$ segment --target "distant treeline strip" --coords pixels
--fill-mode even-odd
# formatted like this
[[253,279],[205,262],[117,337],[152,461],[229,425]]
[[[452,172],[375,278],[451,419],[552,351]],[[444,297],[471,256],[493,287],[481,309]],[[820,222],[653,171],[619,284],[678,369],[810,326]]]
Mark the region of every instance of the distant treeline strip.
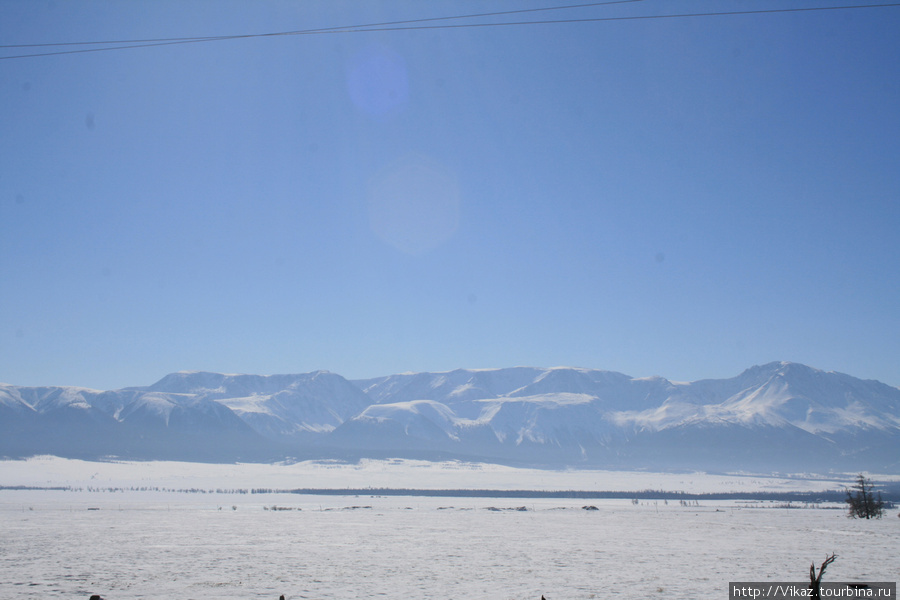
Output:
[[0,486],[0,491],[7,490],[14,490],[29,491],[33,490],[42,491],[73,491],[73,488],[67,486],[51,487],[30,486],[20,485],[15,486]]
[[[844,502],[847,496],[845,490],[833,490],[817,492],[727,492],[693,493],[657,490],[625,491],[546,490],[445,489],[421,489],[375,488],[345,489],[302,488],[290,490],[253,490],[253,493],[290,493],[304,495],[355,496],[359,495],[380,496],[401,496],[497,498],[601,499],[678,500],[761,500],[792,501],[813,503],[822,502]],[[900,501],[900,492],[894,493],[882,493],[883,500],[891,502]]]
[[[813,492],[787,491],[774,492],[764,491],[692,493],[677,491],[653,490],[628,491],[550,490],[447,489],[383,488],[307,488],[285,489],[263,488],[233,489],[203,489],[197,488],[183,489],[144,487],[72,487],[6,486],[0,485],[0,491],[12,490],[113,492],[164,492],[214,494],[286,494],[332,496],[375,496],[398,497],[405,496],[458,498],[563,499],[695,500],[739,500],[788,501],[809,503],[832,502],[844,502],[847,497],[847,490],[832,490]],[[900,502],[900,490],[881,491],[882,500],[891,503]]]

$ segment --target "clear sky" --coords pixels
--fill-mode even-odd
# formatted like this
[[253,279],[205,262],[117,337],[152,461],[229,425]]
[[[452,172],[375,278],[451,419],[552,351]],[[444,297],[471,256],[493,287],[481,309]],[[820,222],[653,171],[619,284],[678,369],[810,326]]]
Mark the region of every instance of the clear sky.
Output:
[[[173,370],[196,370],[268,374],[326,369],[354,379],[410,371],[517,366],[581,366],[677,380],[730,377],[753,365],[784,359],[900,386],[900,7],[805,12],[278,36],[0,60],[0,381],[20,385],[75,385],[103,389],[150,384]],[[430,1],[390,0],[53,2],[0,1],[0,45],[128,40],[269,33],[575,4],[559,0]],[[422,23],[429,25],[640,16],[786,8],[777,0],[645,0],[626,4]],[[0,56],[88,49],[100,46],[0,48]],[[861,5],[860,0],[796,0],[790,7]]]

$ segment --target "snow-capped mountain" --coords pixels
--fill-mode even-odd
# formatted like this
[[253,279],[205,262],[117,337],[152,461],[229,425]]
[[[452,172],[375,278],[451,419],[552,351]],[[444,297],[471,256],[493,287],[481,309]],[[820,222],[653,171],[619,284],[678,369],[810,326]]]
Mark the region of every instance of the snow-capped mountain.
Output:
[[[658,377],[632,378],[618,373],[568,368],[542,369],[508,369],[391,376],[357,383],[372,397],[397,409],[390,413],[395,421],[403,421],[402,412],[417,409],[409,404],[410,398],[425,398],[438,403],[446,437],[460,441],[460,445],[488,455],[507,459],[546,460],[627,466],[664,462],[718,469],[733,469],[736,463],[755,468],[776,463],[785,468],[847,468],[853,463],[869,461],[871,468],[898,469],[900,459],[900,389],[835,373],[827,373],[796,363],[773,363],[749,369],[733,379],[677,383]],[[374,429],[390,430],[388,419],[371,420],[362,415],[342,427],[352,425],[356,435],[372,438]]]
[[156,392],[185,394],[219,403],[227,407],[263,436],[280,441],[309,441],[332,430],[367,407],[372,402],[361,390],[339,375],[323,371],[294,375],[230,375],[201,372],[180,372],[169,375],[147,389]]
[[778,362],[750,368],[732,379],[673,382],[659,377],[635,378],[615,372],[574,368],[459,369],[451,372],[402,374],[352,382],[329,372],[268,376],[189,372],[174,373],[148,387],[106,391],[59,387],[26,388],[0,384],[0,455],[19,456],[39,453],[223,461],[338,456],[450,457],[536,464],[628,468],[683,468],[717,470],[865,470],[900,473],[900,389],[794,363]]

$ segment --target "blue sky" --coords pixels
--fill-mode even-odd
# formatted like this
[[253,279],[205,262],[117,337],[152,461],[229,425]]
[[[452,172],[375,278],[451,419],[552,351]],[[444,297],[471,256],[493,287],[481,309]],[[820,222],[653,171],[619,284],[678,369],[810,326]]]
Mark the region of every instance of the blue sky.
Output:
[[[755,364],[786,359],[900,386],[900,7],[789,13],[266,37],[0,61],[0,381],[21,385],[76,385],[103,389],[150,384],[173,370],[204,370],[270,374],[328,369],[354,379],[407,371],[514,366],[579,366],[684,380],[733,376]],[[0,4],[2,45],[267,33],[570,4],[545,1],[49,2],[8,0]],[[645,0],[622,5],[540,12],[446,23],[614,17],[785,8],[776,1]],[[89,47],[2,48],[0,57]],[[864,3],[797,0],[792,8]]]

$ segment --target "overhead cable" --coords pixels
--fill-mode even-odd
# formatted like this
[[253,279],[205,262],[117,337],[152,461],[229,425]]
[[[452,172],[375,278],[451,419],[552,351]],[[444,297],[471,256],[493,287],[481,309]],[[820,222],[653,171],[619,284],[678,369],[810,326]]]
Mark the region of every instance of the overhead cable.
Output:
[[419,19],[386,23],[347,26],[268,33],[186,38],[162,38],[158,40],[136,40],[93,42],[77,42],[0,46],[2,48],[40,47],[71,45],[129,44],[125,45],[18,55],[0,57],[1,60],[118,50],[216,41],[297,35],[425,30],[558,24],[586,23],[687,18],[755,15],[766,14],[900,7],[900,2],[875,4],[750,10],[622,16],[618,17],[584,17],[568,19],[525,21],[509,21],[474,23],[417,25],[416,23],[530,12],[637,2],[642,0],[615,0],[617,1],[523,10]]

